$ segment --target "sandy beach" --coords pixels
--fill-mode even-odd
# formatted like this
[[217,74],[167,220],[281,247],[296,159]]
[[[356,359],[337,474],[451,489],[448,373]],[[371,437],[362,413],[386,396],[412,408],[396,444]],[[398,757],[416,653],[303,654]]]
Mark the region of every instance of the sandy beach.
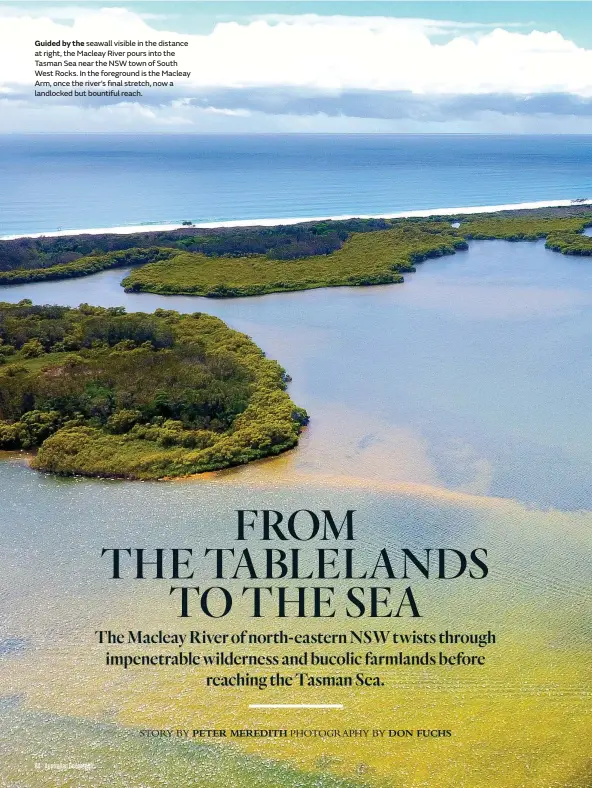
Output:
[[[336,221],[357,218],[367,219],[374,218],[414,218],[467,214],[492,213],[508,210],[523,210],[552,207],[567,207],[571,205],[592,205],[592,200],[576,201],[570,200],[556,200],[482,206],[470,206],[426,209],[401,212],[368,215],[364,214],[304,217],[272,218],[233,220],[214,222],[194,222],[192,227],[199,228],[273,226],[289,225],[307,222],[332,220]],[[146,224],[97,228],[69,229],[39,233],[7,235],[0,236],[0,240],[13,240],[21,238],[55,237],[90,234],[129,234],[141,232],[157,232],[177,230],[188,226],[181,223],[164,223],[160,224]]]

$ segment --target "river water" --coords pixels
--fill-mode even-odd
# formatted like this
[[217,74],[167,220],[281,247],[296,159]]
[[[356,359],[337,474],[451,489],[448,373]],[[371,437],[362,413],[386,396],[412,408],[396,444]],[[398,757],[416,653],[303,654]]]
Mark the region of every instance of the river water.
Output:
[[[592,265],[584,258],[569,258],[547,251],[542,243],[473,242],[468,252],[424,264],[400,286],[322,290],[225,301],[124,293],[119,284],[126,271],[108,271],[87,279],[2,288],[0,300],[32,299],[37,303],[124,305],[130,311],[164,308],[212,313],[249,335],[291,373],[290,396],[309,411],[312,421],[297,449],[278,458],[188,482],[149,483],[57,478],[36,474],[15,456],[0,464],[0,496],[5,505],[0,521],[6,545],[0,563],[4,580],[1,652],[8,667],[0,683],[11,731],[27,735],[18,767],[7,752],[7,773],[15,782],[24,759],[31,764],[25,784],[46,785],[35,771],[44,730],[55,730],[46,758],[95,761],[95,772],[81,772],[79,785],[159,785],[154,752],[173,783],[190,769],[198,785],[393,785],[410,786],[585,786],[590,775],[581,742],[586,733],[587,678],[586,585],[589,575],[592,421],[589,417],[592,299]],[[422,619],[331,620],[334,631],[376,627],[411,632],[496,632],[498,643],[485,649],[486,666],[453,669],[389,668],[384,688],[315,689],[320,702],[343,703],[343,711],[250,710],[248,703],[310,702],[311,690],[205,690],[202,670],[109,668],[92,632],[105,628],[184,631],[163,582],[108,581],[108,567],[99,557],[102,546],[233,547],[235,508],[355,510],[359,557],[370,560],[381,547],[487,549],[491,573],[485,581],[414,581]],[[334,739],[240,741],[240,748],[141,742],[135,728],[230,726],[453,729],[450,739],[347,742]],[[327,628],[294,619],[284,625],[291,631]],[[278,629],[277,618],[253,623],[263,633]],[[400,599],[404,583],[391,582]]]

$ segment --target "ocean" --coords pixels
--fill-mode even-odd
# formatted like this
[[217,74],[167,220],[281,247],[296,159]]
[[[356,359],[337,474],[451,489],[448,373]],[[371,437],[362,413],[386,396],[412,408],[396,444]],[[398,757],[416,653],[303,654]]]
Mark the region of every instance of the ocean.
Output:
[[377,215],[434,209],[567,200],[592,196],[592,136],[396,135],[215,135],[37,134],[0,136],[0,235],[22,234],[149,224],[240,222],[354,215]]

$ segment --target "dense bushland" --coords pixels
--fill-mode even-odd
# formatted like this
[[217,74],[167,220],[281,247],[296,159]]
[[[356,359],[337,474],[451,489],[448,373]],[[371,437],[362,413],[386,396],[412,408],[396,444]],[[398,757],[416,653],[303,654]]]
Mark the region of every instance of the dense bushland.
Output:
[[110,268],[116,268],[147,264],[159,260],[164,260],[174,256],[175,252],[167,248],[149,247],[147,248],[132,248],[125,251],[113,252],[96,256],[89,256],[80,258],[73,262],[42,268],[18,269],[7,271],[0,271],[0,285],[21,284],[30,282],[63,279],[91,275]]
[[[512,241],[529,241],[546,238],[548,248],[567,254],[589,255],[590,242],[579,233],[592,223],[592,214],[588,206],[570,206],[565,208],[512,211],[488,214],[422,219],[361,219],[309,222],[291,226],[202,229],[189,227],[174,231],[137,233],[129,235],[92,235],[0,241],[0,285],[85,276],[113,267],[135,267],[122,283],[128,291],[195,295],[222,298],[325,287],[375,285],[403,282],[403,273],[414,270],[414,264],[426,259],[467,248],[467,239],[502,239]],[[451,225],[455,220],[461,224],[457,229]]]
[[164,261],[147,265],[133,271],[121,282],[127,291],[137,292],[143,291],[164,294],[187,294],[222,298],[258,295],[275,292],[301,290],[324,287],[387,284],[403,281],[402,273],[415,270],[413,265],[428,258],[449,254],[467,247],[466,241],[446,222],[405,222],[391,229],[367,233],[354,233],[344,244],[342,248],[329,254],[291,260],[270,259],[266,256],[234,257],[208,257],[202,254],[181,253]]
[[288,259],[329,253],[341,247],[344,240],[353,232],[364,232],[388,228],[390,221],[382,219],[350,219],[352,220],[310,222],[294,225],[269,227],[227,228],[186,228],[170,231],[149,231],[126,234],[86,234],[54,237],[22,238],[11,240],[0,240],[0,271],[45,268],[73,263],[82,257],[96,257],[108,253],[135,248],[160,247],[199,252],[209,256],[240,256],[252,254],[267,254],[279,259]]
[[15,305],[0,303],[0,449],[38,449],[33,466],[56,473],[113,476],[144,479],[184,475],[231,466],[293,448],[308,416],[293,404],[285,390],[285,371],[274,361],[268,360],[250,338],[227,327],[220,319],[203,314],[182,315],[171,311],[126,314],[122,308],[34,306],[28,300]]
[[461,223],[460,230],[465,238],[472,239],[497,239],[513,241],[531,241],[541,239],[555,232],[564,232],[579,233],[592,223],[592,218],[588,217],[554,218],[543,218],[536,216],[513,218],[506,218],[501,216],[492,215],[473,218],[465,218]]
[[546,247],[554,251],[567,255],[588,256],[592,256],[592,237],[576,233],[558,232],[547,235]]

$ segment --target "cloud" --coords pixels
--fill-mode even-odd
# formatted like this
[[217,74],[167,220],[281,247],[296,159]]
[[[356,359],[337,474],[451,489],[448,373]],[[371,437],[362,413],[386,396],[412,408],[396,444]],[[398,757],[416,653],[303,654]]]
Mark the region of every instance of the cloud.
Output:
[[[533,22],[502,22],[492,23],[470,22],[461,22],[449,20],[435,20],[427,18],[406,18],[399,20],[409,27],[430,36],[448,36],[462,34],[473,34],[482,33],[495,28],[512,29],[527,29],[533,26]],[[244,22],[251,22],[263,20],[272,23],[293,23],[324,24],[327,18],[316,14],[262,14],[246,18]],[[334,22],[355,27],[359,26],[361,18],[367,26],[380,27],[384,22],[385,17],[356,17],[340,15],[333,15],[329,18]]]
[[[69,6],[65,5],[53,6],[45,3],[42,12],[35,15],[54,20],[66,20],[72,22],[78,18],[85,15],[93,15],[97,13],[97,9],[86,7],[83,5],[73,5]],[[23,6],[13,5],[4,5],[0,13],[0,18],[15,17],[23,17]],[[170,18],[170,14],[161,14],[149,12],[135,12],[137,16],[144,20],[164,20]]]
[[[184,40],[190,43],[178,57],[180,71],[191,71],[191,79],[179,81],[173,89],[145,91],[141,105],[155,109],[159,125],[166,111],[182,125],[189,124],[188,117],[220,115],[230,122],[255,116],[347,118],[440,123],[482,120],[484,116],[590,118],[592,95],[592,50],[583,49],[557,32],[521,32],[518,28],[422,19],[304,15],[277,15],[247,20],[219,22],[209,34],[182,34],[153,29],[150,17],[125,8],[81,9],[74,5],[61,15],[49,7],[39,15],[0,11],[0,95],[21,105],[32,100],[34,40],[59,38],[93,40],[111,38]],[[114,106],[113,100],[79,100],[81,107]],[[43,104],[46,112],[59,113],[61,106],[54,98]],[[179,102],[186,102],[180,115]]]
[[251,114],[248,110],[242,109],[235,109],[225,108],[213,106],[206,106],[202,108],[203,112],[208,113],[221,115],[233,117],[247,117]]
[[195,97],[189,101],[196,106],[216,106],[219,110],[233,111],[248,110],[273,114],[312,115],[322,113],[329,116],[343,116],[360,118],[411,119],[438,122],[456,119],[470,120],[484,112],[529,116],[548,114],[563,116],[592,117],[592,100],[566,94],[544,94],[529,96],[519,96],[500,93],[471,95],[420,95],[405,91],[346,91],[331,95],[321,92],[312,92],[290,89],[259,89],[249,90],[232,89],[208,92],[207,98]]
[[132,102],[90,106],[64,105],[53,111],[40,102],[10,101],[0,96],[0,133],[15,131],[30,132],[193,132],[208,133],[231,132],[235,133],[288,132],[333,133],[448,133],[585,134],[590,132],[590,117],[581,115],[510,115],[490,110],[452,118],[430,111],[429,116],[408,114],[397,118],[373,117],[359,117],[321,112],[312,114],[274,113],[254,110],[235,111],[213,106],[199,106],[190,101],[175,100],[168,104],[147,106]]

